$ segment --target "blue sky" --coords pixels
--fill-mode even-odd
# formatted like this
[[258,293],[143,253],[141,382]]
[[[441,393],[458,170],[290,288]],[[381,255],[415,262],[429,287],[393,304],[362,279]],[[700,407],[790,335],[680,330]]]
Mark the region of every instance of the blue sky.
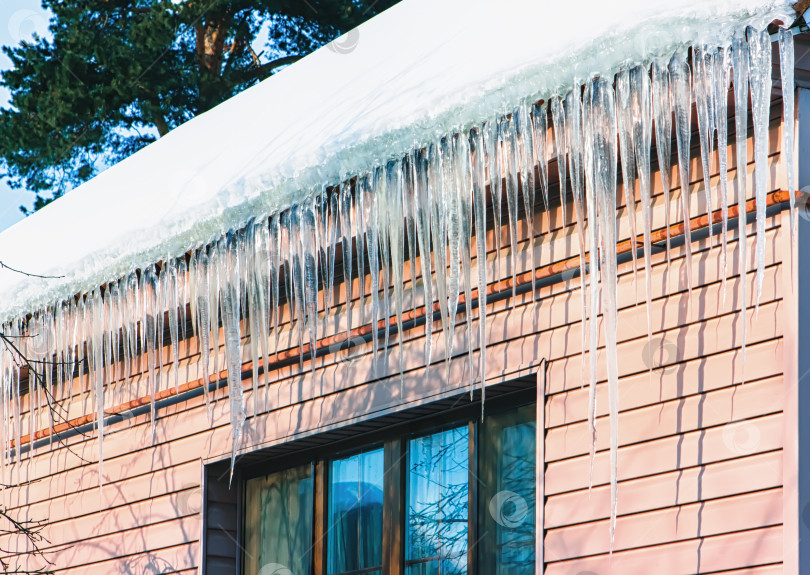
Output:
[[[42,8],[39,0],[0,0],[0,46],[17,45],[21,41],[32,37],[33,33],[45,34],[47,30],[48,15]],[[0,230],[5,229],[20,220],[24,217],[19,210],[20,205],[31,205],[33,198],[33,194],[24,190],[10,190],[4,183],[0,183]],[[5,54],[0,54],[0,70],[5,70],[11,65]],[[0,105],[6,105],[8,98],[8,92],[0,87]]]

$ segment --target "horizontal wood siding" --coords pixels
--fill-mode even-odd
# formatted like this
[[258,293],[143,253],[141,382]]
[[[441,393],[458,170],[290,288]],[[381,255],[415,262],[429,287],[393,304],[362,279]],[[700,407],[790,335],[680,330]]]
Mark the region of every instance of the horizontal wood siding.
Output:
[[[620,265],[618,346],[620,381],[619,515],[613,557],[609,556],[608,420],[603,348],[599,350],[597,450],[591,478],[588,452],[587,389],[583,389],[579,278],[569,278],[538,288],[538,302],[531,301],[531,292],[488,305],[487,380],[490,385],[536,369],[543,358],[548,360],[545,400],[545,555],[548,574],[604,573],[715,573],[765,575],[781,572],[783,399],[782,360],[782,215],[767,218],[766,268],[758,316],[749,311],[746,385],[742,385],[738,283],[746,280],[750,299],[754,292],[753,226],[748,226],[749,272],[739,275],[736,229],[728,233],[728,282],[722,287],[718,246],[706,239],[693,242],[692,291],[687,290],[684,248],[674,247],[669,268],[663,252],[653,255],[651,317],[654,349],[661,348],[663,362],[649,370],[643,269],[636,287],[629,263]],[[154,426],[145,412],[108,425],[104,442],[103,487],[99,487],[98,442],[94,431],[33,449],[3,481],[30,483],[2,491],[9,512],[49,521],[46,546],[57,573],[199,573],[205,546],[207,573],[233,573],[239,552],[234,542],[239,525],[233,513],[239,496],[220,472],[202,482],[204,464],[227,461],[230,451],[229,411],[225,389],[220,389],[209,411],[201,394],[159,409]],[[403,378],[399,377],[400,353],[395,334],[389,352],[374,365],[370,343],[363,343],[348,357],[345,351],[318,356],[314,376],[309,363],[281,366],[259,381],[256,413],[250,379],[244,381],[248,413],[243,450],[244,454],[460,394],[471,384],[464,324],[460,314],[448,373],[440,325],[434,325],[432,370],[424,365],[425,327],[418,326],[403,333]],[[537,263],[544,265],[577,255],[578,244],[571,220],[562,230],[559,209],[553,209],[548,226],[544,217],[537,217]],[[494,252],[494,236],[490,230],[487,264],[491,280],[510,277],[506,228],[501,255]],[[193,338],[181,346],[180,384],[200,377],[197,345]],[[68,419],[90,413],[91,400],[85,377],[73,382],[74,401],[66,406]],[[769,164],[772,190],[781,187],[778,110],[774,110]],[[654,228],[663,227],[665,207],[676,222],[681,216],[678,188],[669,207],[663,204],[659,177],[655,173]],[[146,379],[120,383],[108,397],[108,408],[145,395]],[[692,160],[693,214],[704,212],[700,161]],[[322,322],[321,336],[344,331],[343,304]],[[28,550],[22,541],[0,535],[0,543],[24,562]],[[522,238],[517,259],[520,272],[530,268],[528,242]],[[289,326],[281,336],[282,349],[296,347],[296,336]],[[25,433],[47,427],[46,419],[25,418]],[[173,382],[169,349],[165,347],[163,376]],[[370,315],[355,298],[355,322]],[[406,264],[406,299],[412,302],[410,268]],[[619,229],[622,239],[629,235],[623,206]],[[744,174],[752,190],[751,166]]]

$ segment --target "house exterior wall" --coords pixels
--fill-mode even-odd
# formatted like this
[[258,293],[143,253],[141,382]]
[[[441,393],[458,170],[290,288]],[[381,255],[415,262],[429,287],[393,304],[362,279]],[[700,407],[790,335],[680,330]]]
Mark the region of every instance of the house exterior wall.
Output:
[[[774,210],[767,219],[766,267],[758,315],[750,309],[745,381],[742,386],[736,231],[728,232],[728,278],[725,293],[721,281],[719,236],[693,241],[692,292],[687,291],[684,247],[673,247],[670,267],[662,250],[653,256],[651,317],[654,350],[660,350],[665,361],[650,372],[642,268],[635,287],[630,262],[619,267],[620,479],[615,551],[609,556],[609,491],[607,393],[602,353],[599,357],[597,453],[593,469],[593,490],[589,493],[589,436],[587,430],[587,375],[583,380],[581,344],[579,278],[566,273],[540,288],[533,303],[530,290],[487,306],[487,385],[535,375],[545,358],[545,385],[539,418],[544,422],[543,547],[546,573],[712,573],[759,574],[782,572],[783,552],[783,496],[786,390],[783,358],[787,325],[784,302],[787,212]],[[103,445],[103,487],[99,487],[98,441],[93,431],[39,447],[8,468],[6,482],[30,482],[2,492],[9,511],[33,519],[46,519],[49,556],[58,573],[198,573],[205,553],[223,555],[210,563],[207,573],[225,573],[235,563],[228,540],[239,528],[227,510],[237,498],[206,473],[209,465],[229,459],[231,437],[226,389],[217,390],[210,417],[198,384],[198,349],[193,339],[181,345],[180,396],[159,407],[153,429],[147,407],[126,403],[146,396],[146,377],[115,384],[106,409],[124,416],[108,424]],[[261,378],[256,412],[248,367],[243,373],[248,415],[242,453],[249,453],[463,394],[470,383],[463,316],[459,314],[454,357],[445,370],[441,326],[434,323],[432,368],[424,366],[424,325],[404,331],[404,376],[399,376],[399,348],[394,334],[385,365],[374,370],[369,342],[350,355],[337,350],[317,358],[315,370],[294,360],[270,371],[268,387]],[[561,210],[552,209],[550,231],[542,215],[536,216],[538,265],[545,266],[578,255],[574,221],[560,229]],[[784,188],[779,163],[781,109],[773,108],[770,147],[770,190]],[[74,382],[76,397],[69,407],[68,420],[91,414],[90,392],[83,378]],[[699,160],[691,160],[693,215],[703,213],[702,177]],[[749,225],[748,295],[755,294],[753,225]],[[657,172],[653,229],[664,226],[664,206]],[[521,222],[518,272],[530,269],[525,230]],[[503,279],[510,278],[507,233],[504,228],[500,270]],[[343,331],[342,313],[327,320],[324,337]],[[673,170],[673,223],[680,215],[677,170]],[[487,263],[491,279],[495,277],[497,256],[491,248]],[[281,347],[298,348],[289,325]],[[627,212],[621,209],[620,233],[628,238]],[[26,553],[20,541],[4,539],[14,552]],[[212,518],[229,528],[210,534]],[[355,326],[364,313],[355,299]],[[745,171],[750,196],[753,165]],[[219,495],[202,492],[213,482]],[[172,352],[165,347],[164,360],[169,366]],[[47,428],[44,419],[32,427]]]

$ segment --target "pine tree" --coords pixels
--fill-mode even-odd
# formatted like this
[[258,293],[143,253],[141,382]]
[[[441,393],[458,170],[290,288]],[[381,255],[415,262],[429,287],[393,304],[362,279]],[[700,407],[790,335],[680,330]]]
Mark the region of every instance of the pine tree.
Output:
[[[11,93],[10,108],[0,110],[0,156],[9,186],[36,192],[35,210],[183,123],[272,74],[398,1],[390,0],[43,0],[43,7],[51,12],[50,38],[39,38],[3,49],[12,61],[12,69],[2,74],[2,83]],[[267,43],[257,54],[255,46],[266,31]]]

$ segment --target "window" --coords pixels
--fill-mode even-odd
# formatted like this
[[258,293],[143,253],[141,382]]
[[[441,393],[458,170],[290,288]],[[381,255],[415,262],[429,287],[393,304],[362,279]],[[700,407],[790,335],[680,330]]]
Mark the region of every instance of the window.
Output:
[[353,446],[335,455],[312,459],[306,464],[244,481],[243,574],[256,575],[271,573],[302,575],[463,575],[471,574],[532,575],[535,569],[535,404],[527,404],[499,411],[488,406],[488,416],[480,422],[480,406],[379,434],[376,442]]
[[383,448],[333,461],[330,467],[328,504],[329,508],[327,541],[328,547],[328,575],[352,575],[357,574],[382,575],[382,528],[384,457]]
[[297,575],[306,575],[310,573],[312,543],[313,497],[312,465],[306,465],[274,473],[248,481],[246,487],[246,529],[244,561],[246,575],[263,575],[286,569]]
[[409,440],[409,457],[407,483],[407,511],[406,574],[411,575],[426,575],[433,574],[460,575],[467,572],[469,492],[469,433],[466,425]]

